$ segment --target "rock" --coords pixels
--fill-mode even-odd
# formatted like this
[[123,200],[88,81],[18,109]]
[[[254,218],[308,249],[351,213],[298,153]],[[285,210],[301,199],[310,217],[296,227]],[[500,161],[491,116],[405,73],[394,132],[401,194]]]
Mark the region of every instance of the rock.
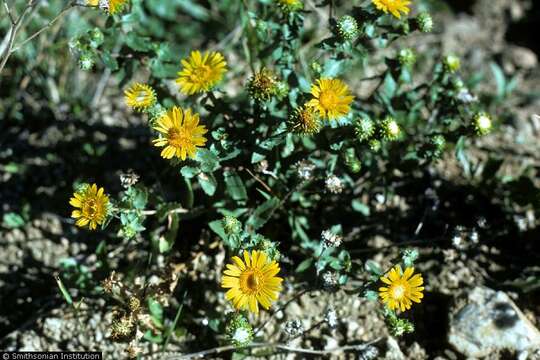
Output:
[[540,347],[540,333],[517,307],[507,294],[484,287],[476,287],[467,294],[465,304],[459,305],[451,312],[448,341],[457,351],[468,357],[477,358],[486,356],[502,350],[508,350],[521,356],[532,353]]
[[386,341],[386,352],[384,358],[386,360],[404,360],[405,356],[401,350],[397,341],[392,337],[388,337]]

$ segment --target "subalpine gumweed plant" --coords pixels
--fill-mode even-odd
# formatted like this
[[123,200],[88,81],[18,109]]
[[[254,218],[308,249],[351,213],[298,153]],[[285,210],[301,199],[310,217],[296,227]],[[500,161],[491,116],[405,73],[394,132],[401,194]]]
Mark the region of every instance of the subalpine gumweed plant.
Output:
[[[113,252],[116,263],[103,260],[101,269],[107,276],[87,275],[84,281],[101,283],[100,287],[83,287],[90,293],[106,295],[114,309],[109,339],[126,343],[129,356],[141,355],[144,342],[160,344],[165,350],[172,337],[188,336],[196,321],[183,307],[199,312],[217,305],[196,294],[209,288],[228,304],[216,315],[208,309],[206,325],[221,336],[200,344],[231,345],[218,351],[233,350],[247,354],[259,347],[278,348],[264,328],[289,302],[307,293],[344,291],[345,295],[375,300],[393,336],[415,332],[408,311],[420,305],[424,297],[423,277],[414,267],[419,252],[407,249],[393,263],[378,264],[368,258],[354,257],[354,250],[363,249],[374,225],[368,222],[402,185],[409,184],[452,149],[460,158],[469,138],[485,135],[494,128],[494,120],[468,90],[468,81],[460,75],[461,60],[453,54],[423,55],[412,44],[437,27],[420,0],[313,1],[309,0],[210,1],[92,0],[70,4],[96,14],[90,26],[74,35],[68,45],[83,71],[106,70],[114,79],[108,86],[121,95],[127,115],[146,123],[147,146],[136,150],[141,154],[159,154],[160,181],[148,178],[144,172],[121,175],[121,193],[110,193],[108,185],[81,178],[70,201],[74,225],[84,230],[114,233],[115,242],[101,242],[98,258]],[[200,257],[192,249],[199,245],[199,234],[206,234],[207,249],[218,271],[210,283],[192,276]],[[284,334],[272,335],[285,340],[306,334],[299,323],[287,323]],[[335,327],[339,319],[330,307],[321,326]],[[130,264],[127,248],[145,254],[142,264]],[[161,181],[172,181],[176,187],[168,194]]]

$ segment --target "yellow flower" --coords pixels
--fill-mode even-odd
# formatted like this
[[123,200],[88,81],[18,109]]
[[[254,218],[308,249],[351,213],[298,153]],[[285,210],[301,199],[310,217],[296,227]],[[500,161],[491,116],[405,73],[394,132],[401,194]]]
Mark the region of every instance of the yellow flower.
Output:
[[380,287],[379,290],[381,301],[387,305],[389,309],[394,310],[399,309],[403,311],[410,309],[413,301],[417,303],[420,303],[423,296],[424,287],[420,286],[423,284],[423,277],[419,274],[415,274],[413,277],[414,267],[407,267],[403,273],[400,265],[397,265],[379,280],[388,285],[388,287]]
[[350,93],[348,86],[345,83],[338,79],[327,78],[317,80],[317,84],[312,85],[311,92],[314,98],[307,103],[308,106],[311,106],[317,109],[322,117],[331,120],[346,116],[350,110],[350,105],[354,98]]
[[108,6],[107,7],[109,14],[113,15],[121,11],[122,11],[123,7],[127,4],[129,0],[109,0],[107,1],[106,1]]
[[284,11],[288,12],[292,12],[300,10],[303,8],[303,2],[300,0],[276,0],[278,4],[283,10]]
[[180,107],[175,106],[169,111],[158,119],[154,129],[160,133],[160,137],[152,141],[156,147],[166,147],[161,151],[161,156],[166,159],[170,159],[175,156],[180,158],[181,160],[185,160],[187,156],[194,158],[197,152],[197,147],[203,147],[207,140],[204,134],[208,132],[204,125],[199,125],[199,114],[192,114],[191,109],[184,110]]
[[386,13],[390,12],[393,16],[399,19],[401,18],[401,12],[407,15],[410,11],[410,8],[408,6],[411,2],[408,0],[372,0],[372,2],[376,7],[378,9]]
[[248,309],[253,313],[258,314],[259,308],[259,302],[265,309],[269,309],[273,301],[277,300],[283,279],[276,276],[280,270],[279,264],[275,261],[270,261],[265,253],[260,251],[254,250],[250,254],[244,250],[243,254],[244,260],[237,256],[232,257],[233,264],[227,264],[227,270],[225,270],[221,285],[224,288],[229,288],[225,295],[228,300],[231,301],[236,309]]
[[146,109],[152,106],[156,103],[156,97],[154,89],[148,85],[140,83],[133,83],[124,93],[125,97],[124,97],[126,105],[136,110],[141,111]]
[[101,225],[104,221],[107,215],[109,200],[108,196],[104,195],[104,188],[98,188],[96,184],[92,184],[74,193],[72,198],[69,200],[71,205],[76,208],[72,213],[72,218],[79,219],[75,222],[77,226],[82,227],[88,226],[89,229],[94,230],[96,229],[97,225]]
[[215,52],[206,52],[202,54],[198,51],[192,51],[188,59],[183,59],[181,62],[183,66],[182,71],[178,73],[179,76],[175,82],[180,86],[182,92],[188,95],[210,91],[218,82],[222,80],[224,73],[227,71],[226,66],[227,64],[222,54]]
[[99,0],[87,0],[86,3],[86,5],[91,6],[98,6],[99,4]]

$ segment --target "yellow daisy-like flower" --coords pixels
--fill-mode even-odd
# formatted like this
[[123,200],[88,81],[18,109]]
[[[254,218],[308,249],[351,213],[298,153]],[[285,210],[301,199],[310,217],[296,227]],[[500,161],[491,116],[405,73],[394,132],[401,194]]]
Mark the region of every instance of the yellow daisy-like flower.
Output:
[[399,19],[401,18],[401,13],[407,14],[410,12],[410,8],[407,6],[412,2],[408,0],[372,0],[372,2],[376,7],[378,9],[386,13],[390,12],[393,16]]
[[135,83],[124,91],[124,97],[126,105],[138,111],[142,111],[152,106],[156,103],[156,95],[154,89],[148,85],[140,83]]
[[350,105],[355,97],[350,94],[348,86],[342,81],[338,79],[327,78],[317,80],[317,84],[312,85],[311,92],[314,98],[307,103],[308,106],[311,106],[317,109],[322,117],[331,120],[346,116],[350,110]]
[[204,135],[208,131],[204,125],[199,125],[199,114],[193,114],[190,109],[184,110],[180,107],[175,106],[169,111],[158,119],[155,128],[162,136],[152,141],[156,147],[166,147],[161,151],[161,156],[166,159],[170,159],[175,156],[185,161],[186,157],[195,158],[197,151],[197,147],[203,147],[207,140]]
[[227,70],[227,64],[222,54],[218,52],[206,52],[202,55],[200,51],[192,51],[188,59],[181,60],[183,67],[182,71],[178,73],[179,76],[176,81],[184,94],[191,95],[197,93],[208,92],[223,78],[224,74]]
[[379,290],[381,301],[387,305],[389,309],[394,310],[399,309],[403,311],[410,309],[413,301],[417,303],[420,303],[423,296],[424,287],[422,287],[423,281],[421,274],[415,274],[413,277],[414,267],[407,267],[403,273],[400,265],[397,265],[379,280],[388,285],[388,287],[380,287]]
[[91,6],[98,6],[99,4],[99,0],[87,0],[86,3],[86,5]]
[[300,0],[276,0],[278,4],[284,11],[289,12],[297,11],[302,9],[303,7],[303,2]]
[[276,276],[280,270],[279,264],[275,261],[270,261],[265,253],[261,251],[253,250],[250,255],[247,250],[243,252],[243,260],[237,256],[232,257],[233,264],[227,264],[227,268],[224,272],[221,287],[230,289],[224,294],[228,300],[231,301],[236,309],[248,309],[253,313],[258,314],[259,308],[259,302],[267,311],[270,307],[272,302],[277,300],[283,279]]
[[76,208],[72,213],[72,218],[77,219],[76,224],[77,226],[82,227],[88,226],[89,229],[94,230],[96,229],[97,225],[101,225],[104,221],[107,215],[109,200],[108,196],[104,194],[104,188],[98,188],[96,184],[92,184],[74,193],[72,198],[69,200],[71,205]]
[[107,9],[109,13],[109,14],[113,15],[122,11],[124,7],[128,2],[130,0],[108,0],[107,3]]

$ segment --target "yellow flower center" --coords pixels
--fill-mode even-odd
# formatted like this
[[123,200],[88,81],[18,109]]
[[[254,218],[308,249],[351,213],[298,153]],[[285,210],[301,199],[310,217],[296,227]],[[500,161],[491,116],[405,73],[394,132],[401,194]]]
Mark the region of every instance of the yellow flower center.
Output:
[[404,297],[405,291],[405,287],[402,285],[396,285],[392,287],[391,292],[393,298],[396,299],[400,299]]
[[338,100],[337,97],[334,92],[330,91],[325,91],[320,94],[319,101],[323,108],[328,109],[334,108]]
[[97,204],[95,200],[94,199],[90,199],[85,202],[83,211],[85,215],[86,216],[91,218],[94,217],[97,211]]
[[250,293],[255,293],[261,288],[262,282],[263,277],[259,270],[255,269],[251,269],[241,274],[240,279],[240,287],[242,292],[252,294]]
[[183,147],[190,143],[191,136],[187,130],[183,128],[178,129],[174,128],[171,128],[168,133],[168,137],[169,143],[171,146],[179,148]]
[[145,101],[147,99],[148,95],[147,91],[141,90],[136,94],[136,101],[140,103]]
[[200,66],[194,69],[193,68],[193,72],[191,76],[191,81],[195,83],[205,83],[209,80],[211,76],[212,70],[208,65],[200,65]]

